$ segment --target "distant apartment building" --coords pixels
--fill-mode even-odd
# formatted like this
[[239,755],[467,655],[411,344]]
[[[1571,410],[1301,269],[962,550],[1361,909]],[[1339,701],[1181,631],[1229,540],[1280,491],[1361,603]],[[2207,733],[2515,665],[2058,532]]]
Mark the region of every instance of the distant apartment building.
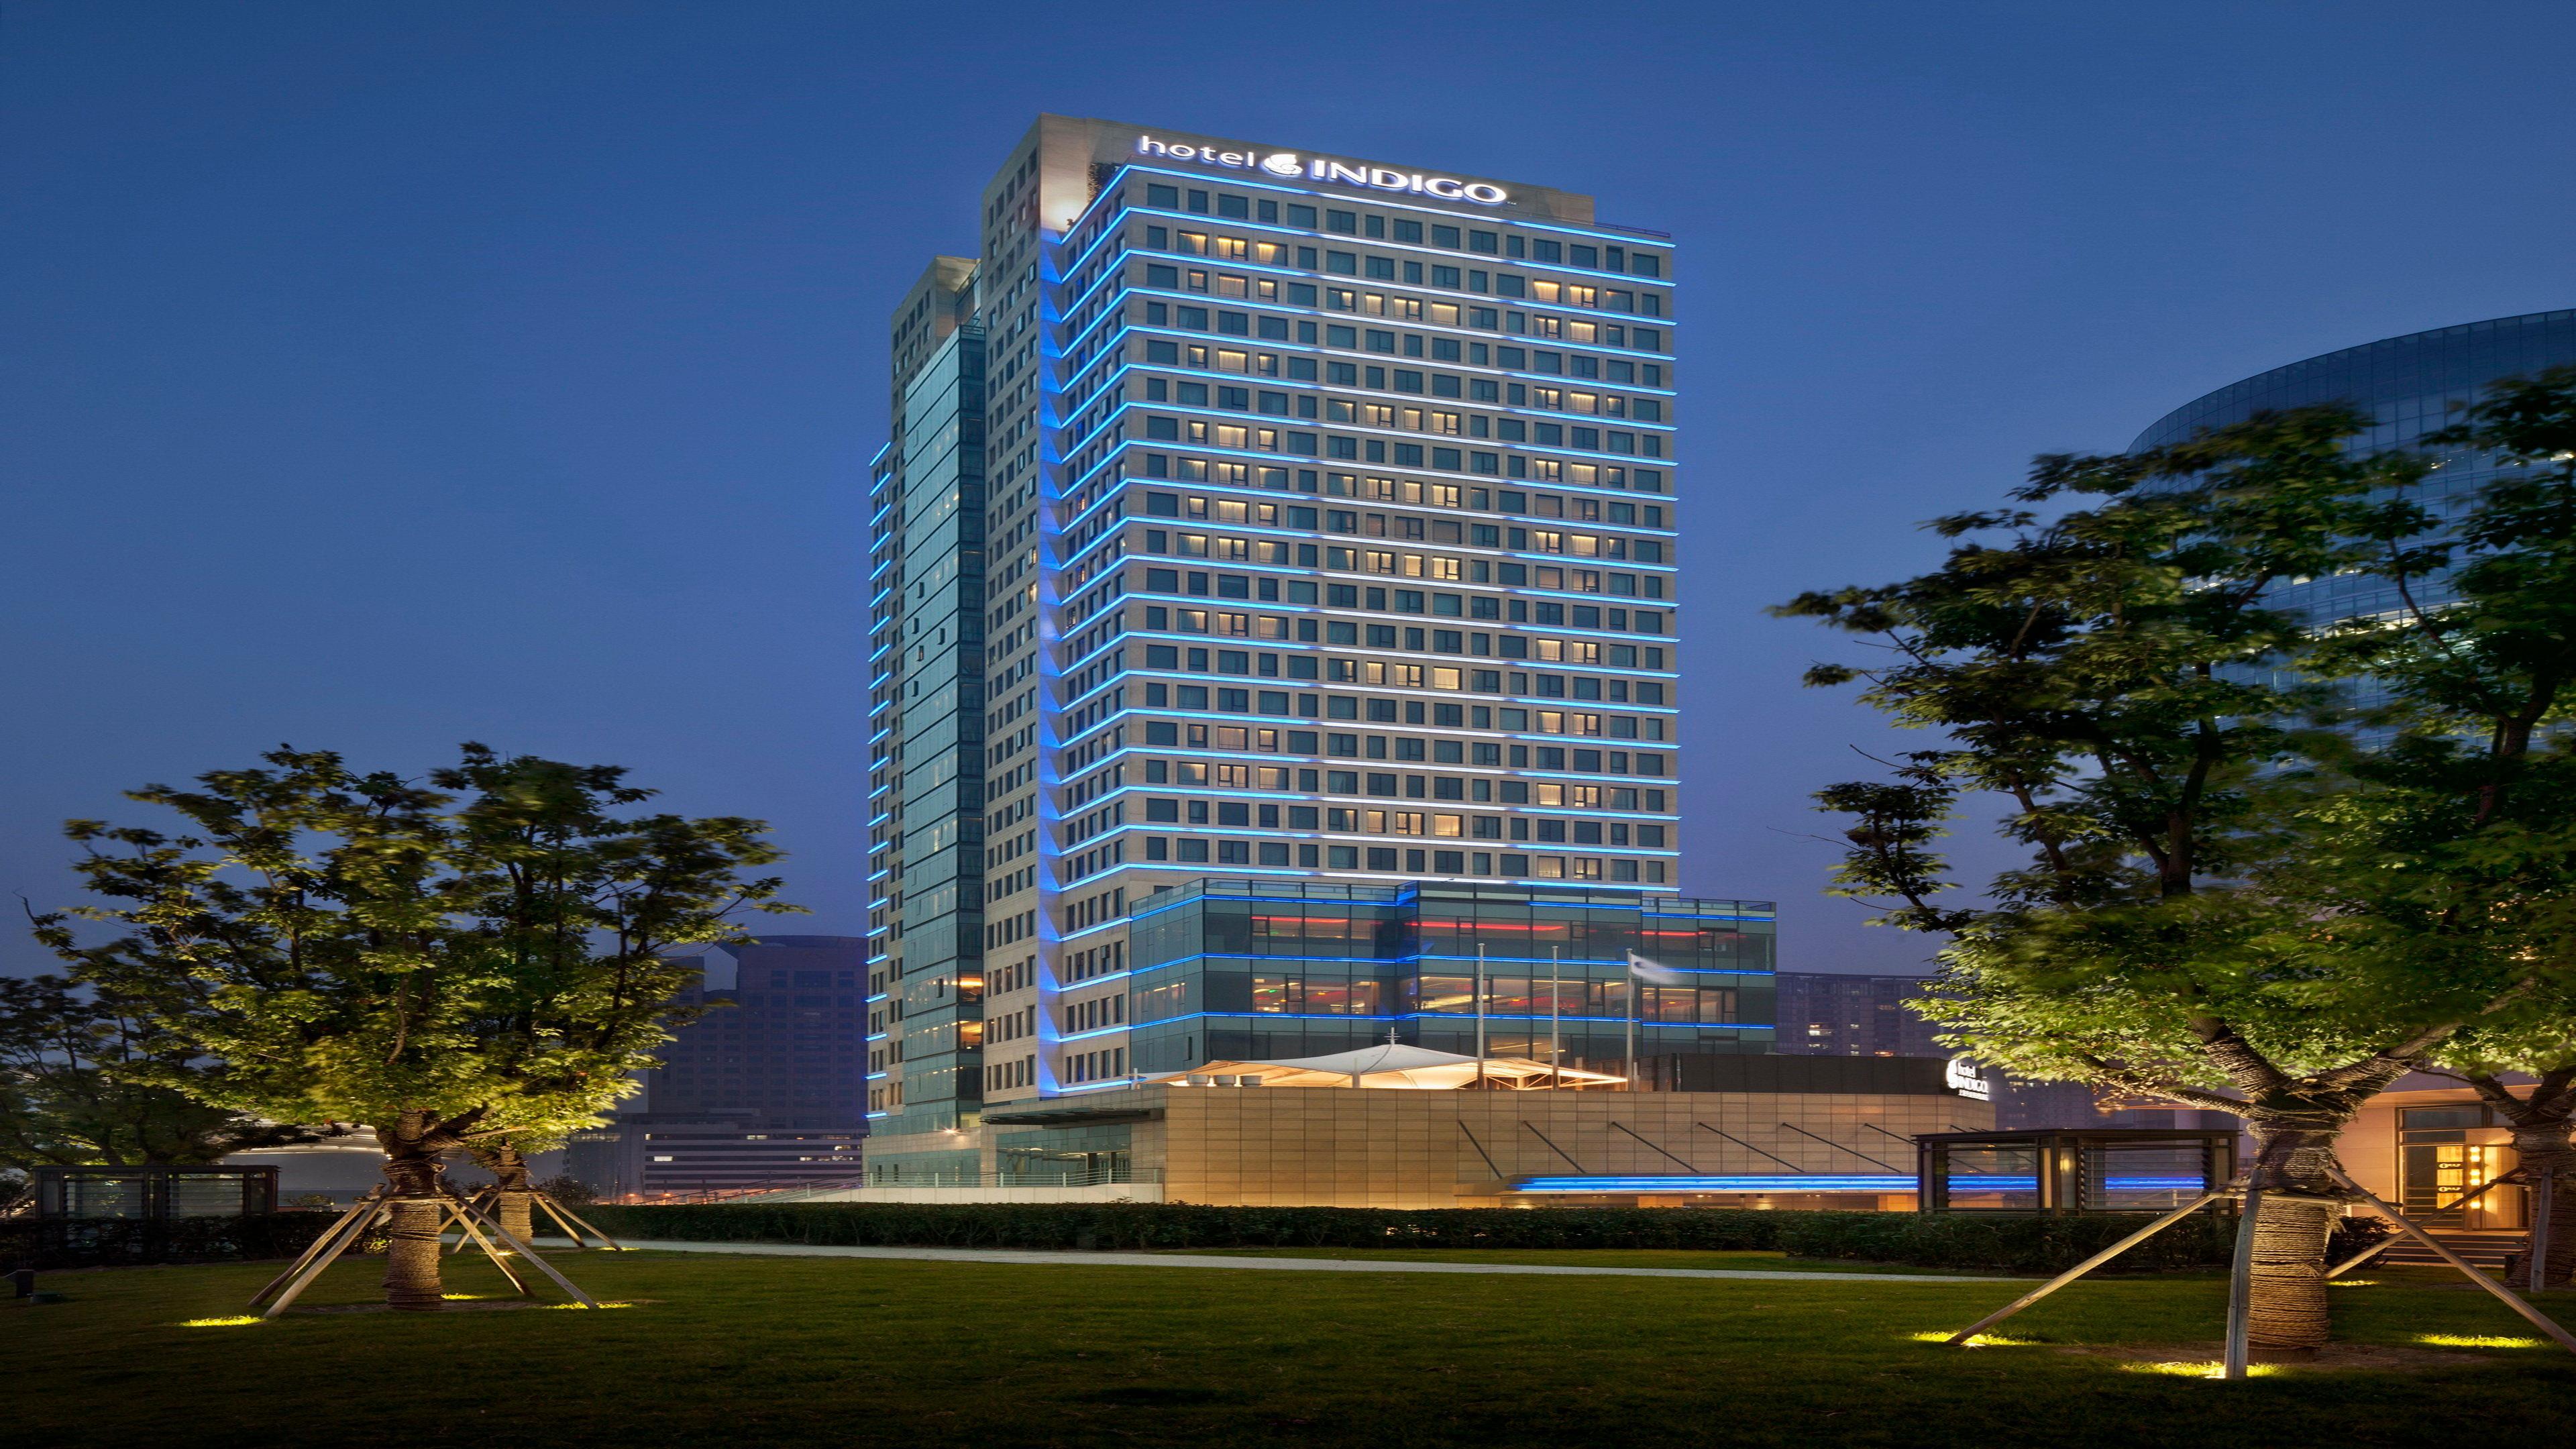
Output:
[[[1935,1040],[1942,1027],[1904,1003],[1925,993],[1927,980],[1920,976],[1785,972],[1777,974],[1777,1053],[1794,1055],[1949,1058],[1955,1053]],[[2002,1071],[1989,1071],[1997,1130],[2061,1127],[2218,1128],[2233,1125],[2233,1114],[2159,1107],[2108,1107],[2093,1088],[2074,1083],[2017,1081]]]
[[1923,990],[1924,979],[1912,976],[1785,972],[1778,976],[1776,1052],[1794,1055],[1946,1057],[1952,1054],[1933,1039],[1939,1027],[1903,1004]]
[[576,1135],[566,1160],[569,1173],[611,1196],[727,1191],[763,1185],[846,1180],[858,1177],[865,1118],[864,939],[773,934],[742,945],[710,947],[700,956],[701,982],[680,995],[681,1005],[709,1008],[660,1053],[662,1065],[643,1075],[644,1088],[605,1127]]

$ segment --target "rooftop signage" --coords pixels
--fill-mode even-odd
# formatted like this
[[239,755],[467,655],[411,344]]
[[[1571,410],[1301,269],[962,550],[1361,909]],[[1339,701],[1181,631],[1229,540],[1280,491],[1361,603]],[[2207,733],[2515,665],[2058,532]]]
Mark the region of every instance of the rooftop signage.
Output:
[[1976,1101],[1990,1101],[1992,1097],[1991,1084],[1982,1066],[1970,1057],[1958,1056],[1949,1059],[1945,1065],[1945,1084],[1964,1098]]
[[1462,200],[1485,206],[1501,206],[1509,200],[1509,192],[1498,186],[1431,174],[1365,165],[1283,151],[1270,152],[1193,143],[1168,143],[1140,134],[1135,150],[1140,155],[1230,169],[1252,170],[1283,179],[1300,179],[1427,196],[1443,200]]

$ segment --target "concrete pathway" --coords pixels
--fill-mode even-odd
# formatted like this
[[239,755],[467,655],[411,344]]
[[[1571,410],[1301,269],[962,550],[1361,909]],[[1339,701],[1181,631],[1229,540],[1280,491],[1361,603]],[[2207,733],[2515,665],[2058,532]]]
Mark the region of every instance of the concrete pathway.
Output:
[[[1595,1276],[1783,1281],[1944,1284],[2010,1281],[1991,1277],[1832,1271],[1664,1268],[1483,1262],[1234,1256],[1204,1254],[838,1246],[785,1243],[668,1241],[619,1239],[624,1246],[641,1250],[769,1256],[801,1256],[1029,1265],[1221,1269],[1258,1271]],[[539,1246],[571,1248],[569,1239],[540,1238]]]

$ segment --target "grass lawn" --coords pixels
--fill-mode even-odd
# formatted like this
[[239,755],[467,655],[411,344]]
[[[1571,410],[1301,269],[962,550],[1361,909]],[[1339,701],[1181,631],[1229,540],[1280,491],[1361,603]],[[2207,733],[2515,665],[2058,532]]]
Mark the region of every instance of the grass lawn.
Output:
[[[2059,1352],[2052,1345],[2214,1340],[2225,1287],[2215,1278],[2108,1281],[2071,1288],[2010,1326],[2035,1346],[1948,1350],[1909,1336],[1957,1327],[2009,1298],[2018,1284],[1927,1284],[1374,1275],[568,1252],[555,1259],[599,1297],[643,1301],[619,1310],[304,1315],[258,1326],[182,1327],[183,1320],[232,1316],[276,1265],[216,1265],[49,1274],[41,1283],[70,1302],[0,1309],[8,1443],[50,1446],[335,1446],[416,1440],[460,1446],[1047,1445],[1603,1446],[1636,1444],[2181,1445],[2416,1444],[2460,1431],[2506,1442],[2559,1442],[2576,1366],[2557,1348],[2498,1348],[2418,1372],[2291,1369],[2235,1386]],[[2501,1305],[2422,1270],[2390,1269],[2334,1296],[2347,1339],[2414,1347],[2427,1335],[2529,1337]],[[318,1306],[368,1301],[382,1265],[369,1260],[341,1265],[304,1301]],[[490,1294],[501,1286],[490,1268],[456,1260],[450,1290]]]

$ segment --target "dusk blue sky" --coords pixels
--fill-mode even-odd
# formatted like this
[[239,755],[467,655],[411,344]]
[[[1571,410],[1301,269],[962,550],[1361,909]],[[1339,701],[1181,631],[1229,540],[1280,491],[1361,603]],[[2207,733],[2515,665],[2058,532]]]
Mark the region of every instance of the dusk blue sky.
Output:
[[[675,809],[773,820],[805,931],[863,929],[861,485],[885,424],[883,318],[932,252],[971,250],[980,187],[1037,111],[1050,110],[1592,192],[1603,218],[1680,238],[1687,890],[1780,901],[1784,968],[1915,970],[1926,942],[1860,927],[1861,909],[1818,894],[1833,857],[1805,795],[1890,742],[1848,695],[1799,690],[1797,674],[1832,641],[1760,610],[1804,587],[1893,577],[1936,556],[1917,520],[1996,497],[2038,450],[2117,449],[2169,408],[2248,373],[2373,338],[2576,302],[2576,120],[2561,76],[2576,18],[2564,5],[1576,5],[154,4],[14,0],[0,16],[0,460],[7,695],[0,887],[44,907],[72,900],[63,817],[150,818],[117,791],[244,762],[282,740],[417,772],[465,741],[631,767]],[[45,958],[12,932],[0,967],[37,970]]]

